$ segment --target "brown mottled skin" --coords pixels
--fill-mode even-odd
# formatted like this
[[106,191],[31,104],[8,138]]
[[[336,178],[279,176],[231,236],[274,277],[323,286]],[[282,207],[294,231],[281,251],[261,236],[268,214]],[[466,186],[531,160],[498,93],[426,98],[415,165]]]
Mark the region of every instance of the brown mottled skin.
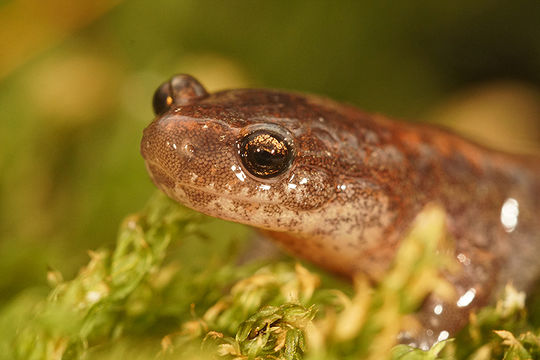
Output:
[[[426,303],[419,317],[425,328],[412,336],[420,346],[435,342],[441,331],[446,330],[452,334],[466,323],[470,310],[486,303],[510,280],[518,289],[527,290],[540,275],[540,162],[538,158],[509,155],[483,148],[446,131],[430,126],[401,123],[323,98],[271,90],[239,89],[208,94],[196,80],[185,74],[171,78],[173,92],[167,101],[167,107],[145,130],[140,149],[154,183],[170,197],[194,209],[210,215],[254,226],[263,230],[289,251],[334,272],[349,276],[362,271],[376,281],[391,262],[400,241],[416,215],[429,203],[440,203],[446,211],[449,231],[455,240],[455,253],[461,265],[460,273],[446,276],[454,284],[458,298],[471,291],[475,294],[469,303],[441,302],[433,298]],[[278,127],[293,144],[295,157],[285,172],[275,177],[262,179],[252,175],[240,160],[238,141],[256,129]],[[508,199],[515,199],[520,208],[516,227],[501,224],[501,208]],[[438,304],[443,305],[443,313],[435,315],[432,308]]]

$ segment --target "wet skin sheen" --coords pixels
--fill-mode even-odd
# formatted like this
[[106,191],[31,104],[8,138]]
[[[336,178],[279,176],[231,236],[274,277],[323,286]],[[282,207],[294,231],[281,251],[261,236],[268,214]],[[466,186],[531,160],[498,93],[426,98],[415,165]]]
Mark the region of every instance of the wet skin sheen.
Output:
[[540,162],[538,158],[514,156],[486,149],[445,131],[432,127],[401,123],[323,98],[271,90],[239,89],[208,94],[198,81],[188,75],[177,75],[160,86],[154,96],[155,119],[145,130],[140,149],[153,182],[171,198],[196,210],[217,217],[251,225],[261,229],[290,252],[346,277],[361,272],[376,281],[390,264],[404,234],[417,214],[429,203],[440,203],[446,211],[449,232],[455,240],[455,255],[461,268],[458,273],[446,276],[456,289],[456,301],[443,302],[433,297],[427,301],[418,317],[424,330],[411,336],[421,347],[454,332],[465,324],[471,310],[485,304],[510,280],[520,290],[530,289],[540,273]]

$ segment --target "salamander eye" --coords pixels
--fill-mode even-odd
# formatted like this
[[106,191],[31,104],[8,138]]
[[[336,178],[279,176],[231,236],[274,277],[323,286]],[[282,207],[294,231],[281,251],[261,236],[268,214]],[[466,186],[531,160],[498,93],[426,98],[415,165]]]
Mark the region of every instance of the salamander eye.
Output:
[[159,86],[155,92],[153,96],[152,102],[153,108],[155,115],[161,115],[169,110],[170,106],[174,103],[174,100],[169,80]]
[[239,149],[239,154],[245,168],[253,175],[260,178],[269,178],[277,176],[281,174],[288,169],[293,160],[294,154],[292,146],[284,137],[279,134],[265,130],[258,130],[247,135],[238,143]]
[[202,99],[209,95],[203,86],[196,79],[189,75],[185,74],[179,74],[174,76],[169,80],[161,84],[155,92],[153,98],[153,107],[155,115],[161,115],[168,111],[173,105],[180,106],[190,104]]

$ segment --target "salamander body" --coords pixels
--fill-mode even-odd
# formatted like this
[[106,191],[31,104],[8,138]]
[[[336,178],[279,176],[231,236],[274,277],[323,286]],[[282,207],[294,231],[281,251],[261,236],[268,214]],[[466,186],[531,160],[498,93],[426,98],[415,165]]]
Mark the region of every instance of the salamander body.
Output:
[[[540,275],[540,162],[538,158],[505,154],[484,148],[439,128],[398,122],[320,97],[271,90],[241,89],[208,94],[199,82],[188,75],[178,75],[161,85],[154,95],[155,120],[145,129],[140,149],[153,182],[170,197],[187,206],[209,215],[258,227],[290,252],[333,272],[348,276],[361,272],[376,281],[389,266],[404,234],[417,214],[429,203],[438,203],[445,208],[449,232],[455,240],[455,255],[461,267],[458,275],[449,276],[459,299],[467,294],[468,304],[443,303],[434,298],[425,307],[423,320],[425,332],[414,337],[430,344],[443,330],[453,333],[467,321],[469,311],[488,302],[509,280],[519,289],[529,289]],[[434,314],[432,310],[435,305],[444,305],[442,313]]]

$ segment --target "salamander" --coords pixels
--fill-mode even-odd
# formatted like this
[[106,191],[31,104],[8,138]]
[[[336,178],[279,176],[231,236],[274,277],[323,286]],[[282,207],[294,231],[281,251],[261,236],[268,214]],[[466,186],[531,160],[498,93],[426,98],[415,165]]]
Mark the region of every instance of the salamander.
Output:
[[354,107],[317,96],[262,89],[237,89],[210,93],[194,78],[188,75],[176,75],[161,85],[154,94],[153,105],[156,117],[144,131],[140,150],[154,184],[171,198],[202,213],[257,227],[291,253],[308,260],[329,271],[351,277],[361,272],[376,282],[389,266],[404,235],[411,223],[427,204],[438,203],[445,209],[448,230],[455,242],[455,256],[460,267],[458,274],[448,275],[459,300],[453,302],[431,299],[419,314],[424,329],[412,337],[417,345],[424,346],[440,339],[443,331],[451,335],[466,324],[470,311],[489,302],[506,283],[511,281],[518,290],[531,289],[540,274],[540,158],[531,156],[513,155],[491,150],[466,140],[446,130],[432,126],[395,121],[378,114],[369,114]]

